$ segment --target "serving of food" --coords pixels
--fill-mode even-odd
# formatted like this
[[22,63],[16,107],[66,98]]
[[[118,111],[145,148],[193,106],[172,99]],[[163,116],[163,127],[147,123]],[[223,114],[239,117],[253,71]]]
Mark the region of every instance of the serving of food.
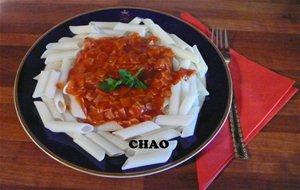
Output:
[[[196,46],[190,46],[174,34],[169,34],[150,19],[136,17],[127,24],[119,22],[97,22],[93,21],[88,25],[70,26],[70,30],[77,36],[70,38],[62,37],[57,42],[47,44],[47,49],[41,57],[45,59],[46,68],[34,79],[38,81],[32,98],[42,98],[42,101],[34,101],[35,105],[46,128],[54,132],[64,132],[73,138],[74,142],[84,149],[99,161],[103,160],[106,154],[113,157],[124,154],[129,157],[121,169],[129,169],[146,165],[166,162],[177,145],[177,141],[173,139],[179,136],[183,138],[193,135],[198,115],[205,98],[208,93],[205,87],[205,74],[207,70],[207,66]],[[128,139],[132,140],[136,139],[151,140],[157,145],[162,140],[173,140],[165,143],[172,146],[156,147],[138,147],[132,150]]]
[[[39,49],[40,60],[44,63],[39,71],[35,74],[31,92],[35,122],[42,124],[43,128],[26,130],[35,143],[52,156],[52,152],[43,146],[39,141],[44,141],[46,137],[35,139],[36,129],[48,134],[48,140],[53,141],[50,137],[54,136],[54,141],[61,142],[55,139],[63,139],[64,143],[60,143],[61,148],[68,149],[68,146],[75,147],[95,165],[97,169],[88,169],[88,173],[115,177],[114,170],[130,176],[139,176],[145,167],[151,168],[146,174],[156,173],[158,171],[150,171],[157,167],[162,171],[178,164],[200,151],[216,134],[225,118],[228,111],[228,102],[224,103],[222,118],[217,120],[218,125],[214,130],[208,129],[206,133],[198,134],[199,128],[199,121],[205,123],[205,118],[199,118],[202,107],[207,97],[214,99],[216,89],[207,90],[206,85],[210,83],[206,78],[210,68],[197,44],[192,44],[184,40],[176,34],[160,25],[150,18],[144,17],[140,14],[125,22],[101,20],[91,16],[91,20],[76,24],[70,23],[67,27],[72,34],[56,36],[56,40],[40,43],[44,50]],[[63,159],[56,153],[53,157],[71,167],[77,168]],[[102,166],[109,164],[115,168],[108,171],[102,171]],[[189,156],[180,156],[176,159],[180,149],[185,154],[192,152]],[[194,142],[196,138],[202,139],[200,145]],[[207,135],[203,139],[200,135]],[[18,89],[19,93],[24,91]],[[85,166],[90,168],[95,166]],[[112,163],[116,160],[117,164]]]

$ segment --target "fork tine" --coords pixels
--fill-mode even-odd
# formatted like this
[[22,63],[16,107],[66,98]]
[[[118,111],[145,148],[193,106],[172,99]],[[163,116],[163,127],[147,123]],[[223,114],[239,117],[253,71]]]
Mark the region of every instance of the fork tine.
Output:
[[224,39],[225,47],[227,50],[229,47],[228,42],[227,31],[225,27],[224,35],[225,41]]
[[214,44],[214,38],[215,28],[212,28],[211,39],[211,40]]
[[223,49],[223,35],[222,28],[219,28],[219,31],[220,35],[219,33],[220,37],[220,49]]
[[219,35],[218,28],[216,28],[216,42],[215,43],[217,47],[219,47],[218,43],[219,45],[219,38],[218,40]]

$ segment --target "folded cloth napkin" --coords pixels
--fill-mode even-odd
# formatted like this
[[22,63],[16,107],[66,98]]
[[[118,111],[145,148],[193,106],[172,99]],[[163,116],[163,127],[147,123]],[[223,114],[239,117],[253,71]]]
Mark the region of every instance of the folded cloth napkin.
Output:
[[[267,124],[298,90],[292,86],[295,81],[275,73],[253,62],[231,49],[230,51],[232,58],[229,68],[231,73],[236,101],[239,113],[242,130],[246,144]],[[219,133],[209,145],[198,155],[196,163],[197,169],[198,185],[199,189],[206,189],[217,176],[234,157],[232,138],[230,132],[229,123],[228,118],[223,127]],[[202,32],[210,38],[211,33],[210,30],[198,20],[187,12],[182,12],[180,16],[184,20],[198,28]]]

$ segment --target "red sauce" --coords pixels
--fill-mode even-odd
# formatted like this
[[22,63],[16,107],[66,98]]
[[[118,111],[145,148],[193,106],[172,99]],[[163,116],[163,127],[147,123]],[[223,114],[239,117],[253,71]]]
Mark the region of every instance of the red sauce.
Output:
[[[173,60],[174,54],[171,49],[161,46],[153,45],[149,45],[149,41],[158,41],[155,36],[144,38],[135,33],[125,37],[110,37],[98,39],[85,39],[84,49],[80,52],[68,77],[69,84],[67,92],[76,96],[88,118],[83,121],[96,125],[101,124],[113,120],[125,127],[151,119],[156,116],[163,113],[162,107],[165,98],[171,97],[171,85],[176,83],[183,78],[187,78],[196,72],[195,70],[181,69],[177,72],[173,71]],[[108,78],[119,79],[119,69],[125,69],[134,74],[142,67],[144,68],[139,77],[147,86],[147,89],[130,88],[126,86],[121,86],[110,92],[106,92],[99,88],[99,83]]]
[[60,82],[56,84],[56,88],[62,90],[63,90],[65,84],[62,82]]

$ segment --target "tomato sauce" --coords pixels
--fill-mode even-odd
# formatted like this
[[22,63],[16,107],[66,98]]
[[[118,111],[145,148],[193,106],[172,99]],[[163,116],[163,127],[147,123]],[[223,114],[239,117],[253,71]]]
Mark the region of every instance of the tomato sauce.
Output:
[[[76,96],[87,117],[84,121],[94,125],[98,125],[110,121],[117,121],[121,126],[126,127],[151,119],[156,116],[164,113],[163,108],[164,100],[171,96],[171,86],[183,78],[187,78],[196,72],[195,70],[181,69],[177,72],[173,71],[173,62],[174,54],[171,49],[161,46],[155,45],[151,45],[151,41],[158,41],[157,37],[153,36],[146,38],[141,37],[135,33],[128,36],[120,37],[108,37],[95,40],[89,38],[85,39],[84,48],[79,54],[75,61],[75,63],[68,76],[69,85],[67,89],[68,93]],[[138,77],[142,81],[147,85],[146,89],[135,88],[122,85],[111,92],[106,92],[99,88],[99,84],[107,78],[120,79],[118,71],[124,68],[133,74],[142,68],[144,68]]]

